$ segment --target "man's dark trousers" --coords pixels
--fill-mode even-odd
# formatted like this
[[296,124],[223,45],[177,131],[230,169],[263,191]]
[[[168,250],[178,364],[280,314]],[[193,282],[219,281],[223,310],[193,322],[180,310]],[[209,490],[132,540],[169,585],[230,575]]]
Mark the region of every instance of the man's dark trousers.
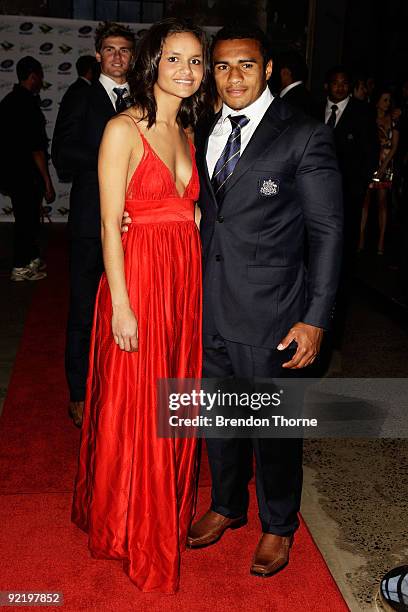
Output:
[[[297,514],[300,507],[302,483],[302,439],[278,438],[247,438],[219,439],[207,438],[206,442],[212,478],[212,510],[230,518],[246,516],[249,503],[248,484],[253,474],[253,454],[256,459],[256,488],[260,518],[263,532],[286,536],[291,535],[299,525]],[[294,349],[280,350],[256,347],[225,340],[219,335],[204,335],[203,340],[204,357],[203,366],[203,377],[208,378],[221,378],[234,376],[241,379],[266,378],[283,378],[300,372],[285,369],[280,366],[293,356]]]
[[85,397],[86,380],[88,369],[90,336],[91,334],[94,308],[97,290],[103,270],[103,262],[101,242],[100,238],[82,238],[72,238],[70,242],[70,297],[65,360],[66,374],[70,392],[70,401],[83,401]]
[[98,81],[89,87],[75,90],[64,96],[57,118],[52,147],[52,155],[54,164],[60,173],[74,176],[70,198],[69,228],[70,236],[70,299],[65,360],[67,381],[69,386],[71,401],[83,401],[85,397],[86,381],[88,369],[90,339],[96,294],[103,269],[103,263],[101,241],[101,224],[97,164],[99,147],[106,124],[116,113],[111,101],[102,84]]
[[40,209],[44,194],[44,187],[40,180],[27,181],[15,180],[9,192],[12,204],[15,221],[14,226],[14,257],[13,266],[19,268],[28,266],[31,261],[39,256],[39,251],[37,242],[40,226]]

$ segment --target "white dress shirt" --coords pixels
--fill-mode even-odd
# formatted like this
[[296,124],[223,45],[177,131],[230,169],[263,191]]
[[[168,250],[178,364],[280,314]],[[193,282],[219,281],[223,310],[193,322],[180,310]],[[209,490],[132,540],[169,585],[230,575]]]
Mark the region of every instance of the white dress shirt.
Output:
[[117,96],[113,89],[118,87],[122,89],[123,88],[127,88],[127,98],[129,94],[129,86],[127,82],[120,85],[108,76],[102,73],[101,72],[99,79],[100,83],[102,84],[108,95],[115,109],[116,109],[116,102]]
[[335,105],[338,107],[336,113],[336,126],[338,122],[348,103],[349,103],[350,97],[346,97],[345,99],[340,102],[335,103],[328,98],[327,99],[326,107],[325,112],[325,122],[326,124],[328,120],[331,115],[332,111],[332,106]]
[[287,93],[292,89],[297,86],[303,83],[302,79],[294,82],[282,89],[279,95],[280,98],[283,98],[285,95]]
[[244,115],[249,118],[249,122],[241,130],[241,156],[259,124],[274,98],[267,86],[265,90],[258,99],[246,108],[239,110],[233,110],[224,103],[222,109],[222,113],[209,138],[207,154],[206,158],[209,175],[211,179],[216,164],[227,142],[228,138],[232,131],[232,125],[228,117],[230,115],[235,116]]

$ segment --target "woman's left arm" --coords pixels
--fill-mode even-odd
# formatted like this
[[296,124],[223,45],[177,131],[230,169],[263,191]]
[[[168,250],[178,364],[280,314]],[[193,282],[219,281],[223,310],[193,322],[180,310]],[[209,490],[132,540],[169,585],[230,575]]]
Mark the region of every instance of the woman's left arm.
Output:
[[390,149],[385,157],[382,162],[378,173],[380,180],[385,172],[388,166],[394,157],[398,147],[399,137],[399,131],[393,126],[392,133],[391,147]]

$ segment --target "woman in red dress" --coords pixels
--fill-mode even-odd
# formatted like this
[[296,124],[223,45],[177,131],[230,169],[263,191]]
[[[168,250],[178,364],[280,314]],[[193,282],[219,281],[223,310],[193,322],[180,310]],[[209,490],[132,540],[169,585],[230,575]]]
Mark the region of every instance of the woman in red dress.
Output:
[[[195,501],[197,456],[195,439],[158,438],[156,428],[156,381],[160,378],[199,378],[201,374],[201,255],[199,233],[194,217],[199,185],[193,146],[188,133],[203,106],[203,93],[208,74],[207,47],[203,31],[176,20],[165,20],[153,26],[142,41],[132,77],[134,106],[111,120],[106,127],[99,154],[99,174],[105,273],[101,279],[95,309],[87,392],[72,515],[73,521],[89,534],[89,549],[95,558],[121,559],[130,578],[142,591],[174,593],[178,589],[180,552],[184,549]],[[133,221],[129,231],[121,235],[121,220],[125,206]]]

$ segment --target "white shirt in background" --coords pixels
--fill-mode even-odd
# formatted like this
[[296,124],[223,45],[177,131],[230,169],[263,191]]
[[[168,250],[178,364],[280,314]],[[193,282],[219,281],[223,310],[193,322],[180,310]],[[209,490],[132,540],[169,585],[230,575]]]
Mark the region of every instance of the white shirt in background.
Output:
[[116,102],[117,96],[113,89],[118,87],[121,88],[126,88],[128,92],[126,98],[129,94],[129,86],[127,82],[119,85],[119,84],[105,74],[101,73],[99,79],[100,83],[102,84],[106,91],[115,109],[116,109]]
[[327,99],[325,114],[325,122],[326,124],[328,120],[331,115],[332,111],[332,106],[335,105],[338,107],[336,113],[336,126],[338,122],[348,103],[349,103],[350,97],[346,98],[340,102],[336,103],[332,101],[328,98]]

